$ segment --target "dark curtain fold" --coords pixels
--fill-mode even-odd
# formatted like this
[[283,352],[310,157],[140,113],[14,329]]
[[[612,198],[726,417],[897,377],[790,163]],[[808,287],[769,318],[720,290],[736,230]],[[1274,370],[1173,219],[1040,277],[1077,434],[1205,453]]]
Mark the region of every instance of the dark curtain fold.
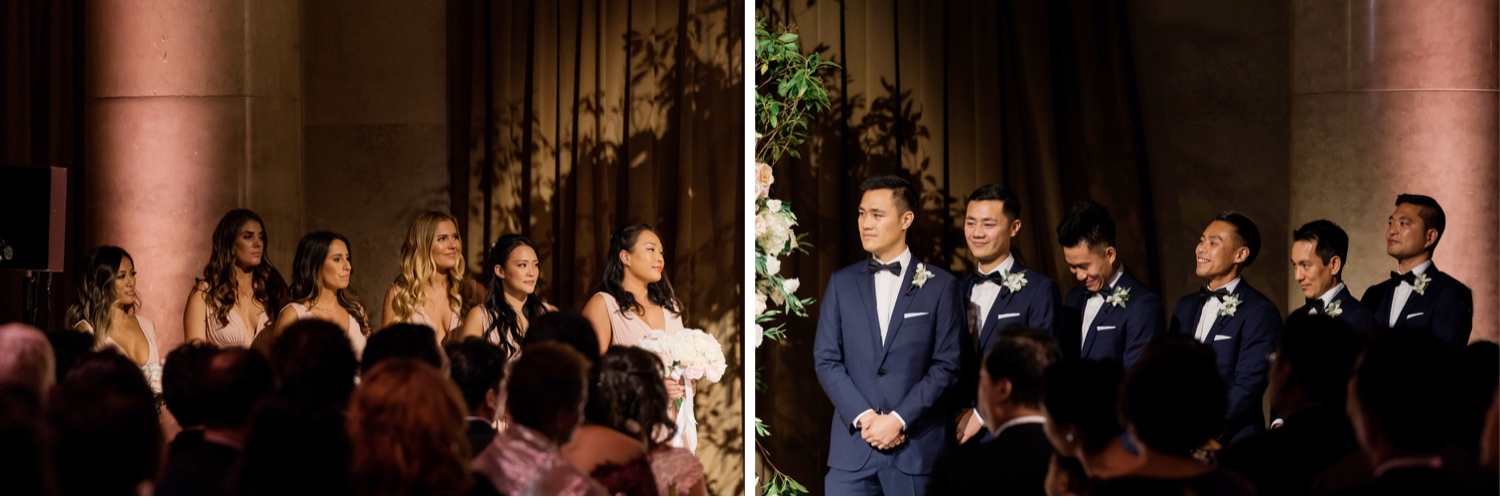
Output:
[[610,235],[629,221],[653,224],[664,243],[667,272],[686,308],[685,325],[715,334],[724,346],[730,369],[720,383],[699,385],[700,457],[705,465],[711,493],[743,494],[742,320],[743,224],[743,42],[744,2],[737,0],[522,0],[501,2],[451,0],[449,33],[454,213],[460,213],[469,244],[466,254],[477,272],[486,246],[504,233],[522,233],[536,241],[543,271],[542,293],[559,307],[577,309],[597,290]]
[[[916,256],[959,273],[973,268],[961,231],[966,196],[981,184],[1002,183],[1018,193],[1024,222],[1014,249],[1022,263],[1055,279],[1064,292],[1074,287],[1054,231],[1070,203],[1088,198],[1109,206],[1119,225],[1121,255],[1134,274],[1153,287],[1160,281],[1150,187],[1123,0],[1020,1],[960,0],[874,0],[857,2],[776,0],[760,2],[756,11],[776,25],[793,25],[805,46],[844,66],[826,79],[835,108],[818,119],[800,160],[789,157],[778,164],[771,196],[790,200],[815,247],[809,256],[793,256],[786,267],[803,281],[806,296],[819,297],[832,271],[865,257],[856,237],[857,185],[865,176],[899,173],[920,188],[922,204],[908,242]],[[776,465],[819,494],[826,466],[829,406],[818,382],[806,381],[813,373],[811,350],[815,319],[792,319],[788,341],[762,347],[763,380],[772,390],[758,397],[759,414],[773,430],[767,446]]]

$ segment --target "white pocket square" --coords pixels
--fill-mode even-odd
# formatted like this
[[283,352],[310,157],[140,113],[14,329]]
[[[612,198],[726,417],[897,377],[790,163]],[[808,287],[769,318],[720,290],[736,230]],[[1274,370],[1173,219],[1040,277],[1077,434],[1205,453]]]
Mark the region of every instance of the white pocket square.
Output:
[[997,315],[997,319],[1004,319],[1018,317],[1022,314],[1019,313],[1006,313]]
[[1117,328],[1116,326],[1098,326],[1096,329],[1099,331],[1113,330]]
[[1232,339],[1232,337],[1227,335],[1215,335],[1214,340],[1215,341],[1228,340]]
[[914,313],[905,313],[903,318],[910,318],[924,316],[930,313],[926,312],[916,312]]
[[1415,317],[1420,316],[1425,314],[1425,312],[1418,312],[1406,315],[1406,319],[1410,319]]

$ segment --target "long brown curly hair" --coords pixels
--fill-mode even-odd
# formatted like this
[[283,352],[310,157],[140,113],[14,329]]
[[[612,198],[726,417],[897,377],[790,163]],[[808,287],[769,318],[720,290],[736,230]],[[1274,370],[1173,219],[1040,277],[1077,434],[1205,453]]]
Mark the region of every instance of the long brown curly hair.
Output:
[[377,495],[458,495],[468,491],[471,481],[469,448],[464,429],[467,410],[457,387],[433,366],[410,359],[393,359],[383,361],[362,376],[360,385],[350,402],[347,428],[352,444],[351,480],[356,494]]
[[[258,214],[248,209],[234,209],[225,214],[216,226],[212,238],[212,252],[199,282],[208,286],[205,296],[209,313],[220,326],[228,325],[229,313],[237,303],[238,283],[234,273],[235,263],[234,245],[243,227],[252,220],[261,226],[261,240],[264,246],[269,246],[269,238],[264,223]],[[275,322],[281,306],[285,303],[287,290],[285,281],[269,260],[268,255],[263,252],[260,263],[252,272],[254,298],[263,308],[271,322]],[[254,327],[254,322],[246,324]]]

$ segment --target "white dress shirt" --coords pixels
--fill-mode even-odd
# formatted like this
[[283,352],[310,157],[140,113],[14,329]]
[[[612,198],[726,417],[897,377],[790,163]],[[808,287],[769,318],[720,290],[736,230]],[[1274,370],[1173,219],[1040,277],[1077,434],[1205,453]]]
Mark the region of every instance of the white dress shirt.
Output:
[[[1394,327],[1402,313],[1406,304],[1414,290],[1413,286],[1403,280],[1395,289],[1393,293],[1393,299],[1389,316],[1389,322],[1388,326]],[[1421,275],[1425,274],[1425,271],[1432,266],[1432,261],[1430,260],[1413,268],[1411,272]]]
[[1345,288],[1344,283],[1340,283],[1317,298],[1321,303],[1312,307],[1309,312],[1309,315],[1315,315],[1322,314],[1324,309],[1330,304],[1332,300],[1339,292]]
[[[982,330],[985,322],[991,311],[996,298],[1003,287],[991,281],[985,280],[972,287],[970,302],[977,308],[975,328],[975,334],[978,335],[978,330]],[[1007,254],[1003,260],[993,268],[986,270],[980,266],[978,273],[982,275],[986,275],[1003,272],[1009,272],[1014,265],[1015,258]]]
[[[1106,296],[1101,293],[1092,296],[1087,299],[1080,339],[1080,351],[1086,341],[1088,332],[1099,311],[1105,303]],[[1115,272],[1107,287],[1113,288],[1117,283],[1123,274],[1124,270],[1123,266]]]
[[[912,271],[911,264],[912,255],[907,247],[894,261],[901,263],[900,274],[893,275],[887,271],[879,271],[874,275],[877,306],[877,316],[879,322],[881,342],[884,346],[895,304],[902,290],[901,286],[905,272]],[[868,414],[876,412],[873,408],[860,413],[852,423],[855,428],[862,428],[861,420]],[[901,416],[893,411],[893,413],[901,423],[904,430],[906,423]],[[893,261],[883,261],[874,259],[877,263],[888,264]]]
[[[1201,311],[1195,334],[1195,339],[1200,342],[1209,343],[1212,338],[1208,336],[1214,323],[1218,318],[1218,314],[1223,305],[1219,298],[1209,298]],[[1242,278],[1237,277],[1222,288],[1233,294]],[[1218,291],[1220,288],[1209,288],[1210,291]]]

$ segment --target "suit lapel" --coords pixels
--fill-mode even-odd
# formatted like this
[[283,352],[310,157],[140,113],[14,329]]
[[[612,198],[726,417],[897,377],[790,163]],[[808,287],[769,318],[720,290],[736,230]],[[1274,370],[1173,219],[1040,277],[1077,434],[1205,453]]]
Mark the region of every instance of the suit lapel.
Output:
[[[912,287],[912,281],[920,263],[913,258],[911,267],[905,271],[902,280],[892,314],[889,320],[885,341],[886,345],[894,343],[904,321],[904,314],[921,289],[908,292]],[[891,347],[882,347],[881,361],[882,364]]]
[[[1220,311],[1220,315],[1216,317],[1214,322],[1205,338],[1205,343],[1212,345],[1215,338],[1226,326],[1228,321],[1232,320],[1235,316],[1222,314],[1225,304],[1221,300]],[[1240,305],[1243,305],[1243,291],[1249,284],[1242,280],[1235,290],[1230,295],[1240,299]]]
[[[1086,356],[1089,352],[1094,344],[1098,335],[1097,327],[1107,322],[1112,313],[1114,307],[1106,301],[1101,306],[1093,321],[1084,326],[1090,331],[1085,335],[1081,355]],[[1087,297],[1084,304],[1086,314]]]
[[871,329],[870,337],[874,348],[872,350],[878,353],[883,349],[880,333],[878,315],[878,300],[876,299],[875,274],[865,269],[863,274],[858,277],[859,285],[859,290],[863,300],[868,322]]
[[[1397,324],[1400,325],[1405,323],[1407,319],[1407,315],[1418,310],[1425,309],[1426,300],[1422,300],[1423,294],[1416,293],[1414,286],[1398,317]],[[1433,277],[1438,271],[1434,263],[1427,268],[1427,270],[1421,275],[1426,277],[1430,280],[1424,292],[1433,290],[1433,285],[1436,284],[1436,278]],[[1394,298],[1394,289],[1392,292],[1392,301]],[[1384,315],[1388,320],[1389,314]]]
[[990,315],[985,318],[985,323],[982,330],[980,341],[980,355],[987,349],[988,342],[998,325],[998,315],[1003,314],[1010,302],[1013,301],[1017,292],[1010,292],[1002,285],[993,302],[991,308]]

